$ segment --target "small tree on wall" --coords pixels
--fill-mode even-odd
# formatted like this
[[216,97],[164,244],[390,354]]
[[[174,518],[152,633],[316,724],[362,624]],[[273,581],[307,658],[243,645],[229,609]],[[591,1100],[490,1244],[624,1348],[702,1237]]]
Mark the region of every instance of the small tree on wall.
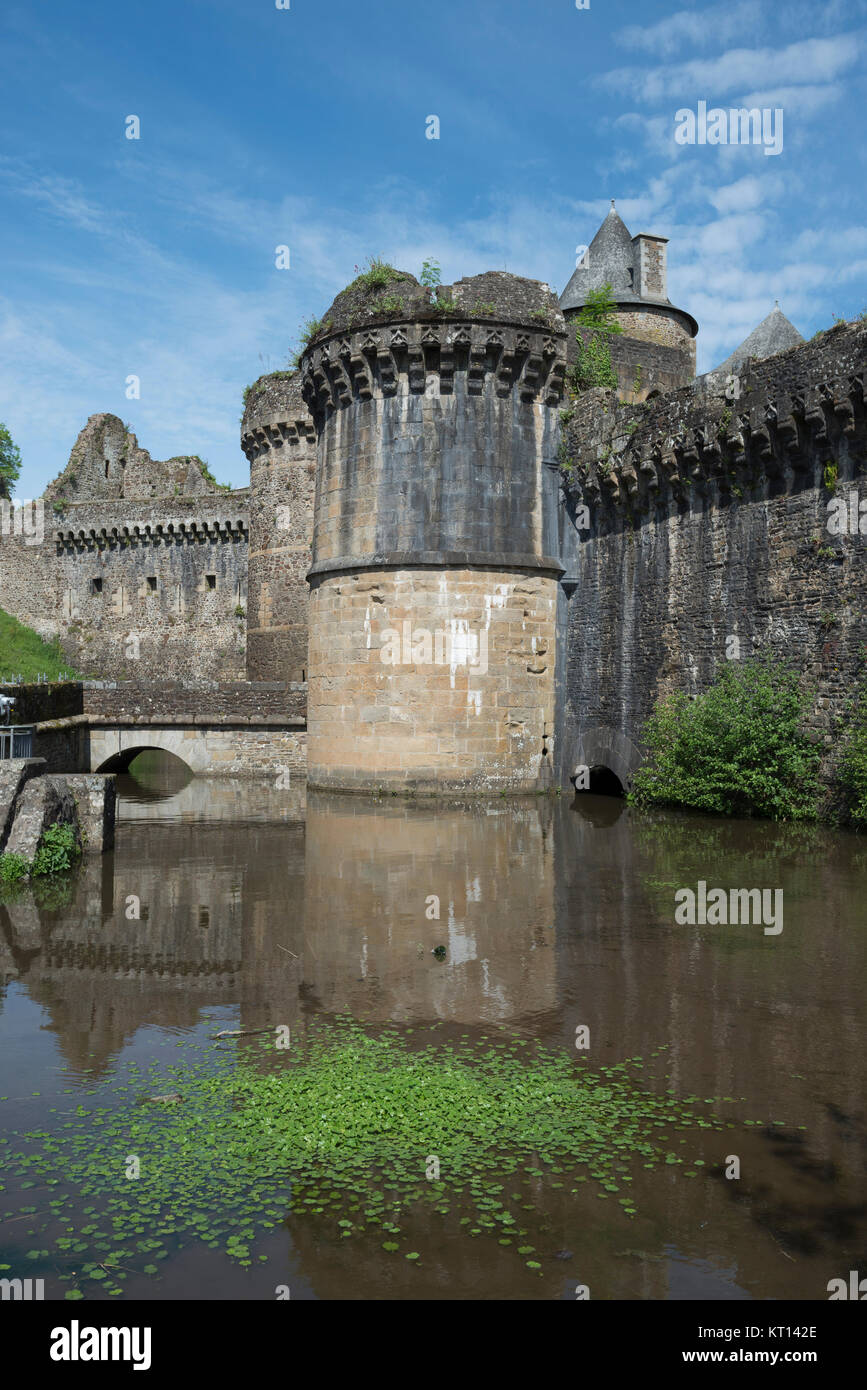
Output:
[[623,333],[616,316],[617,305],[610,284],[606,283],[600,289],[588,291],[586,301],[576,320],[577,355],[568,375],[568,385],[574,395],[594,387],[617,388],[617,377],[612,364],[609,343],[611,336]]
[[21,462],[20,451],[12,439],[8,428],[0,421],[0,496],[10,500],[12,494],[12,490],[19,477]]

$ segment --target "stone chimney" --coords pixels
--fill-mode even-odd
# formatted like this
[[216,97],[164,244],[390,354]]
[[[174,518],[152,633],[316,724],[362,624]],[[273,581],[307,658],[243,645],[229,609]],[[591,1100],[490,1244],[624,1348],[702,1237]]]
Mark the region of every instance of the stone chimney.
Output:
[[634,250],[634,292],[643,299],[667,299],[666,238],[644,234],[639,234],[632,239]]

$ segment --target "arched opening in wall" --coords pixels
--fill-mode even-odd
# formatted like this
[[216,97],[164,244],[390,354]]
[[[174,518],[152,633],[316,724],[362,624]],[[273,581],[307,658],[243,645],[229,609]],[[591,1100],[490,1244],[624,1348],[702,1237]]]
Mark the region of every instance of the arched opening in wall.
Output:
[[597,764],[588,769],[589,774],[588,785],[579,785],[580,779],[576,779],[575,785],[576,794],[623,798],[625,794],[623,785],[617,775],[607,766]]
[[648,401],[655,400],[661,398],[662,393],[659,389],[655,389],[648,393],[646,400]]
[[112,772],[117,774],[116,786],[119,799],[138,802],[160,800],[174,795],[188,785],[194,775],[188,765],[173,753],[156,747],[141,746],[123,750],[108,759],[98,768],[97,772]]

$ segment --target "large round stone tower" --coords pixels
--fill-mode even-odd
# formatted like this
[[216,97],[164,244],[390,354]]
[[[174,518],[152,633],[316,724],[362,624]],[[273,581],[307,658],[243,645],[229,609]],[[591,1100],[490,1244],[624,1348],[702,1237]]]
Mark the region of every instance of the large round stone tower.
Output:
[[247,391],[240,442],[251,469],[247,605],[247,675],[250,680],[302,681],[306,678],[308,592],[305,573],[309,567],[315,478],[315,429],[302,397],[298,373],[264,375]]
[[422,791],[528,791],[545,784],[549,773],[554,711],[554,647],[557,586],[558,413],[565,371],[565,325],[555,297],[546,284],[492,272],[438,290],[436,304],[410,275],[371,293],[359,281],[338,297],[301,360],[303,391],[317,430],[317,466],[309,615],[308,777],[312,785]]

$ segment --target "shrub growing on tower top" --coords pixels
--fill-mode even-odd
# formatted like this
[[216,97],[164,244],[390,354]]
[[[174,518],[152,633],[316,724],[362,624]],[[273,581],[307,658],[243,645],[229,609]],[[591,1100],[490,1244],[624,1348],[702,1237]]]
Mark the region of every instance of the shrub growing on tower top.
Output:
[[360,287],[369,292],[384,288],[387,284],[396,279],[403,278],[403,273],[379,257],[369,257],[365,269],[359,273],[350,288]]

